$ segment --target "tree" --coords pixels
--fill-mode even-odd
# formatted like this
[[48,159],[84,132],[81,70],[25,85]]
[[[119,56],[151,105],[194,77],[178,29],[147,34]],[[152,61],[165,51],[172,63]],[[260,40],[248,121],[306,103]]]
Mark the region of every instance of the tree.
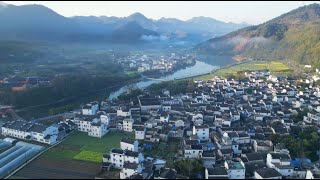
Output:
[[181,174],[185,175],[189,177],[193,177],[194,178],[197,173],[202,173],[203,171],[203,167],[202,160],[200,159],[191,160],[189,159],[182,159],[184,160],[180,160],[175,163],[175,168],[179,174]]

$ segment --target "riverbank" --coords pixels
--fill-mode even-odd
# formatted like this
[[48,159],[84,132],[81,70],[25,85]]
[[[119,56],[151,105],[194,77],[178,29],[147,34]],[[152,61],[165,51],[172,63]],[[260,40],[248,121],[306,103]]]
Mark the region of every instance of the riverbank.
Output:
[[107,99],[111,100],[117,97],[121,94],[128,91],[129,89],[136,88],[143,89],[155,83],[160,83],[165,81],[169,81],[181,79],[207,74],[218,68],[218,66],[200,61],[197,60],[195,64],[193,66],[184,68],[179,70],[172,74],[167,76],[163,76],[155,79],[156,78],[145,79],[137,83],[129,84],[110,94],[109,98]]
[[209,73],[197,76],[195,76],[185,79],[204,80],[208,80],[212,79],[213,76],[220,76],[224,77],[228,75],[234,75],[242,71],[247,71],[252,70],[250,71],[268,70],[272,73],[277,75],[281,75],[285,76],[290,74],[294,71],[287,66],[287,65],[280,61],[242,61],[244,62],[240,62],[229,65],[227,65],[218,69],[216,69]]

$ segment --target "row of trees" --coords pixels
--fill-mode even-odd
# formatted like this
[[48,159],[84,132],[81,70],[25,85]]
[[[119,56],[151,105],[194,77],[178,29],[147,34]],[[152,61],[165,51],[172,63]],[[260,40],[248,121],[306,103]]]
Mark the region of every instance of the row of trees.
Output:
[[22,107],[33,106],[42,104],[46,104],[52,102],[66,98],[87,96],[89,94],[95,93],[104,89],[108,92],[108,88],[125,82],[131,79],[126,76],[100,76],[76,75],[67,75],[56,78],[52,81],[52,85],[49,87],[42,87],[32,88],[25,91],[19,92],[13,92],[9,89],[1,90],[0,97],[0,103],[2,104],[13,105],[17,107]]
[[150,91],[151,94],[155,94],[156,95],[161,94],[162,90],[165,89],[169,90],[171,95],[176,95],[181,93],[186,94],[184,93],[189,93],[194,92],[196,88],[196,84],[191,80],[178,80],[174,81],[168,81],[157,84],[153,84],[148,87],[147,90]]
[[296,136],[298,137],[288,136],[282,136],[278,134],[274,134],[269,137],[269,141],[270,139],[274,144],[281,143],[285,144],[289,151],[292,158],[301,158],[306,157],[310,159],[314,162],[318,160],[319,158],[317,154],[317,152],[320,148],[320,136],[316,129],[317,128],[311,128],[301,132]]

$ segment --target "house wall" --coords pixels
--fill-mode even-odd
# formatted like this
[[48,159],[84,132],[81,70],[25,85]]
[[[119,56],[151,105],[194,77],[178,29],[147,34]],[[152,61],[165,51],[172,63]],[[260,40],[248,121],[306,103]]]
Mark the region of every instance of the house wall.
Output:
[[135,131],[135,139],[140,140],[141,140],[145,139],[145,131]]
[[121,149],[124,150],[130,150],[136,152],[138,152],[138,141],[134,141],[134,143],[132,144],[127,143],[123,142],[120,142]]
[[201,140],[208,140],[209,138],[209,128],[200,129],[196,129],[194,125],[193,130],[193,135],[197,135]]
[[187,158],[197,158],[202,157],[203,150],[199,150],[189,149],[191,150],[187,149],[189,150],[184,150],[184,156]]

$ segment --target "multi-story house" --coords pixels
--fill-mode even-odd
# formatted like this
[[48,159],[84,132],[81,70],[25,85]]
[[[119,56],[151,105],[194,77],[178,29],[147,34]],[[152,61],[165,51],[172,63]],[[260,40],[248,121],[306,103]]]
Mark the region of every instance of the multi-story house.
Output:
[[78,128],[78,130],[83,132],[87,132],[89,136],[95,137],[99,137],[100,138],[107,134],[109,129],[108,130],[109,124],[109,118],[104,112],[100,112],[94,115],[80,114],[78,114],[74,117],[66,120],[70,120],[76,124]]
[[120,179],[127,179],[131,177],[131,176],[135,174],[139,174],[142,173],[143,168],[141,164],[126,162],[125,162],[121,171],[120,172]]
[[82,114],[85,115],[94,115],[98,112],[99,108],[99,106],[98,102],[94,101],[96,102],[92,102],[87,104],[83,107],[82,108]]
[[226,167],[228,174],[229,179],[245,179],[245,166],[243,162],[241,160],[237,161],[232,161],[233,160],[229,161],[225,161],[224,166]]
[[115,148],[111,150],[110,155],[109,163],[113,164],[116,168],[122,169],[125,162],[127,162],[139,164],[143,161],[144,161],[144,156],[142,153],[138,152],[134,152],[134,151],[118,149]]
[[2,125],[1,132],[1,134],[5,136],[9,136],[21,139],[27,140],[31,140],[36,141],[42,143],[51,144],[55,144],[57,141],[59,131],[58,130],[58,126],[53,125],[49,126],[43,125],[44,124],[35,123],[19,120],[15,121],[9,121]]
[[131,140],[127,138],[122,138],[120,142],[120,146],[122,150],[128,150],[132,151],[137,152],[139,151],[138,147],[139,143],[137,140]]
[[128,118],[127,118],[123,120],[123,130],[129,132],[133,132],[133,127],[134,119]]
[[197,135],[200,139],[201,140],[209,140],[209,129],[208,125],[200,125],[198,126],[193,126],[193,135]]

